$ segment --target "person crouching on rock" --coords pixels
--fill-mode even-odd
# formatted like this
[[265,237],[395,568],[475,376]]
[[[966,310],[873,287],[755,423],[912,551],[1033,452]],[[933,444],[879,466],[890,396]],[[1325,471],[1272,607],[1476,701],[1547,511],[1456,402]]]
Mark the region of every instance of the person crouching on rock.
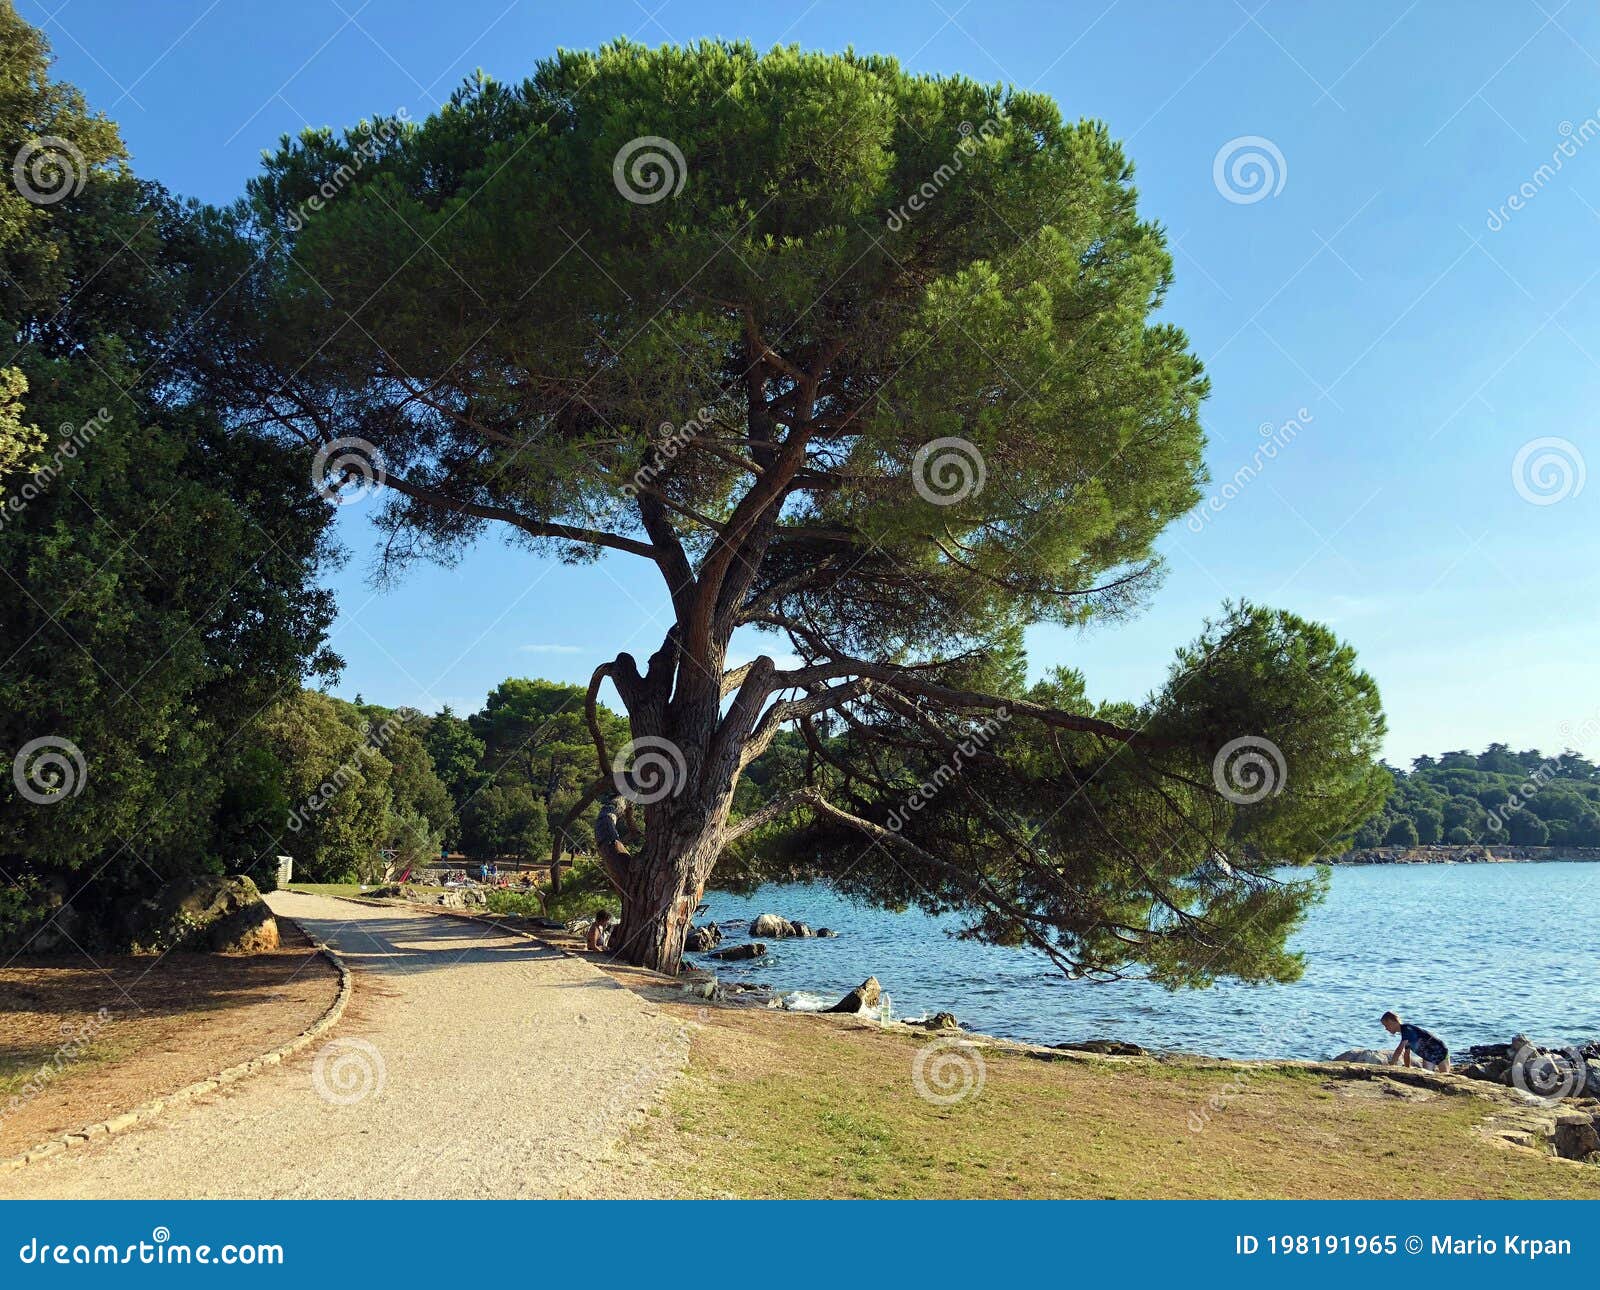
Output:
[[613,917],[607,910],[601,909],[596,911],[588,932],[587,947],[590,952],[603,952],[608,948],[612,931]]
[[1400,1035],[1400,1040],[1389,1060],[1390,1064],[1398,1064],[1404,1054],[1404,1066],[1411,1067],[1414,1054],[1424,1069],[1450,1074],[1451,1068],[1447,1048],[1443,1041],[1425,1029],[1402,1021],[1398,1015],[1389,1010],[1381,1018],[1381,1023],[1389,1033]]

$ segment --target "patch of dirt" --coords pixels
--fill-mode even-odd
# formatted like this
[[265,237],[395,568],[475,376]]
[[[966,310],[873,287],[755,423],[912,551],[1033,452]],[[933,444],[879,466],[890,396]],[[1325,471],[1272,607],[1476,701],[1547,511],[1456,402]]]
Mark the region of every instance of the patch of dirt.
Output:
[[43,1141],[128,1110],[281,1045],[306,1028],[331,1005],[337,993],[338,973],[287,920],[280,920],[281,948],[251,956],[174,953],[163,956],[43,956],[19,958],[0,970],[0,1157],[14,1155]]

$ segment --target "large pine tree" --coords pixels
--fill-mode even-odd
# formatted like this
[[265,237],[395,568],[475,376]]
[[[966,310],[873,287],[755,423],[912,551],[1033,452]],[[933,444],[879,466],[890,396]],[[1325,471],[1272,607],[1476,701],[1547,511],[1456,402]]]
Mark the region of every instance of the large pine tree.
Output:
[[[1114,619],[1137,607],[1158,579],[1155,538],[1200,495],[1204,376],[1180,329],[1155,319],[1172,275],[1161,229],[1138,215],[1129,162],[1102,124],[1067,122],[1046,96],[905,71],[892,59],[712,43],[654,50],[620,42],[596,53],[560,52],[518,87],[479,79],[421,125],[385,118],[284,142],[239,208],[213,216],[204,365],[240,432],[305,444],[341,477],[382,474],[387,557],[454,556],[492,524],[538,552],[576,561],[620,553],[656,567],[674,620],[648,659],[621,653],[593,673],[589,708],[609,681],[632,727],[623,750],[595,723],[594,793],[618,793],[642,820],[642,840],[604,811],[598,836],[625,909],[617,945],[633,962],[673,971],[708,874],[730,841],[801,815],[855,838],[853,873],[876,895],[974,909],[978,935],[1038,943],[1074,972],[1142,963],[1170,981],[1292,973],[1282,942],[1315,885],[1274,881],[1270,862],[1307,859],[1366,813],[1381,787],[1370,765],[1381,723],[1375,688],[1328,632],[1284,614],[1236,608],[1182,657],[1169,684],[1143,706],[1097,710],[1066,680],[1025,695],[992,660],[1024,624]],[[729,822],[739,776],[784,728],[810,732],[809,779],[755,815]],[[1272,745],[1267,792],[1239,791],[1215,760],[1242,738]],[[744,627],[771,631],[801,662],[727,665],[730,637]],[[903,810],[930,775],[940,791]],[[946,773],[964,741],[982,745]]]

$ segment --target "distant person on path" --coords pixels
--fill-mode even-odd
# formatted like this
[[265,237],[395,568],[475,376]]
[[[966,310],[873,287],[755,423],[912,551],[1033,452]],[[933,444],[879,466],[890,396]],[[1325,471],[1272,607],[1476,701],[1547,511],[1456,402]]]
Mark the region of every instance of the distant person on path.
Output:
[[587,947],[590,952],[603,952],[608,948],[612,929],[613,917],[607,910],[601,909],[596,911],[588,933]]
[[1403,1022],[1396,1013],[1389,1011],[1383,1014],[1381,1022],[1388,1033],[1400,1035],[1399,1042],[1389,1060],[1391,1064],[1398,1064],[1404,1054],[1404,1066],[1411,1067],[1413,1053],[1424,1069],[1450,1074],[1451,1068],[1447,1048],[1444,1042],[1430,1032],[1415,1025]]

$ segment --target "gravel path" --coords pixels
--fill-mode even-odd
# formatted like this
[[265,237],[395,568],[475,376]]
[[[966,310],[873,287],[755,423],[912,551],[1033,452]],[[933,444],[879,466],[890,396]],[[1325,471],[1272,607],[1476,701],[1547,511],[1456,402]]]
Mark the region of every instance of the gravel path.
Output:
[[0,1176],[0,1195],[40,1197],[240,1198],[534,1197],[626,1194],[633,1190],[613,1149],[632,1117],[649,1106],[686,1063],[689,1039],[682,1026],[587,963],[535,942],[465,920],[279,891],[268,900],[338,952],[357,975],[351,1005],[330,1038],[283,1065],[112,1139]]

